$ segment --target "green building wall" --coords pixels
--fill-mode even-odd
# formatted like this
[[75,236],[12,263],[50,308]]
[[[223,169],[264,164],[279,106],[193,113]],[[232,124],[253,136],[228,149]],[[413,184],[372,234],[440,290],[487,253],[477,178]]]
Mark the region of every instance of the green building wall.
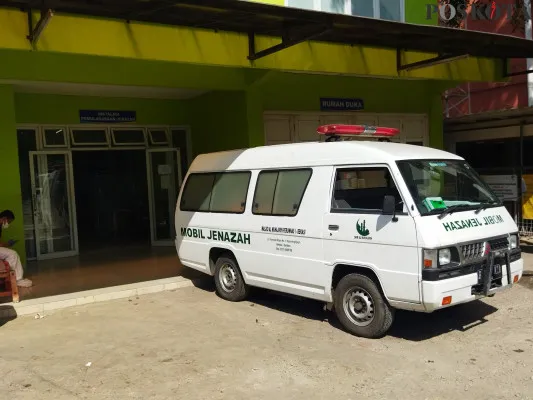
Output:
[[66,125],[79,124],[79,109],[129,110],[137,110],[137,125],[154,125],[158,124],[173,125],[181,125],[188,122],[187,102],[182,100],[169,100],[147,99],[100,97],[90,96],[79,96],[16,93],[14,97],[16,112],[16,120],[18,124],[61,124]]
[[430,146],[442,148],[442,112],[440,94],[450,83],[443,81],[387,79],[293,73],[274,71],[257,71],[249,73],[242,72],[241,76],[232,75],[243,89],[231,90],[213,90],[194,98],[178,100],[167,100],[17,93],[9,86],[0,86],[0,171],[1,177],[0,208],[13,210],[18,217],[12,228],[6,230],[4,239],[14,238],[19,240],[15,249],[24,257],[24,238],[16,126],[27,124],[47,124],[70,125],[79,123],[79,109],[133,110],[137,112],[137,125],[182,125],[191,127],[193,155],[202,153],[264,145],[263,112],[268,111],[320,112],[320,97],[361,97],[365,103],[365,112],[378,113],[413,113],[429,115]]
[[[442,147],[442,116],[440,94],[446,87],[446,83],[430,81],[329,76],[297,74],[270,71],[263,78],[251,84],[244,90],[215,90],[191,99],[177,100],[164,100],[61,95],[13,93],[9,87],[4,87],[5,99],[11,98],[12,107],[4,110],[14,109],[16,124],[47,124],[70,125],[79,123],[79,109],[133,110],[137,112],[137,125],[188,125],[192,132],[192,146],[194,154],[260,145],[264,145],[263,112],[269,111],[320,112],[320,97],[355,97],[364,99],[365,109],[361,112],[380,113],[408,113],[427,114],[430,122],[430,146]],[[16,148],[16,133],[5,128],[0,137],[0,144],[4,147]]]
[[14,212],[16,219],[10,228],[2,231],[2,241],[6,242],[10,239],[20,240],[14,247],[21,255],[25,255],[24,246],[24,231],[22,217],[23,213],[22,208],[20,178],[18,156],[18,148],[16,130],[15,105],[13,91],[10,86],[4,86],[0,85],[0,210],[9,209]]

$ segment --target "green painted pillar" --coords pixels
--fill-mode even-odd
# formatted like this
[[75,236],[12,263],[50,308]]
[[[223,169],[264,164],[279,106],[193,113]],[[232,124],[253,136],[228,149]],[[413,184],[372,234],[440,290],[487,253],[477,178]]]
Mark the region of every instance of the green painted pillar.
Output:
[[248,134],[248,146],[250,147],[265,146],[264,118],[264,109],[263,104],[265,89],[270,87],[277,76],[279,76],[277,72],[273,71],[254,71],[250,72],[247,72],[246,80],[247,84],[246,93],[246,111]]
[[22,201],[19,167],[15,109],[14,98],[14,94],[11,86],[0,85],[0,210],[9,209],[13,211],[16,219],[10,228],[2,232],[2,241],[6,241],[9,239],[15,239],[19,241],[14,248],[19,254],[24,263],[25,258],[24,229]]
[[192,99],[189,103],[189,111],[192,122],[193,141],[192,141],[194,155],[205,153],[246,148],[248,144],[248,138],[246,110],[246,96],[244,91],[213,91]]
[[265,145],[264,123],[263,114],[262,100],[260,92],[257,88],[250,88],[246,90],[246,114],[247,120],[248,142],[248,147],[256,147]]

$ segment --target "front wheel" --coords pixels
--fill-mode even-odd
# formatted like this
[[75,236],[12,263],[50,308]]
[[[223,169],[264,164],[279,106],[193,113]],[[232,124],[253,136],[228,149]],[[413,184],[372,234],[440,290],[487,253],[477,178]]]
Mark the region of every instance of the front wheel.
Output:
[[392,324],[394,317],[394,310],[386,301],[374,281],[366,276],[354,273],[342,278],[335,291],[335,297],[334,302],[337,316],[344,328],[354,335],[367,338],[376,338],[380,337],[386,333]]
[[249,287],[245,282],[242,276],[241,272],[235,259],[231,257],[222,256],[216,261],[214,278],[217,292],[219,296],[226,300],[236,302],[244,300],[249,295]]

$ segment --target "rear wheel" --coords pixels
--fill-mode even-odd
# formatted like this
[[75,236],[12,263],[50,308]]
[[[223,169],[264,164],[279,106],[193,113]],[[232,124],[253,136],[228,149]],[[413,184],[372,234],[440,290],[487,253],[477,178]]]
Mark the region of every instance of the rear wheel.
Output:
[[386,301],[374,281],[366,276],[354,273],[342,278],[335,291],[335,308],[337,316],[345,329],[354,335],[367,338],[377,338],[383,336],[388,330],[392,324],[394,316],[394,310]]
[[235,302],[244,300],[249,295],[249,286],[245,283],[240,270],[236,261],[234,258],[226,256],[222,256],[217,259],[215,266],[215,273],[214,275],[217,294],[221,297],[226,300]]

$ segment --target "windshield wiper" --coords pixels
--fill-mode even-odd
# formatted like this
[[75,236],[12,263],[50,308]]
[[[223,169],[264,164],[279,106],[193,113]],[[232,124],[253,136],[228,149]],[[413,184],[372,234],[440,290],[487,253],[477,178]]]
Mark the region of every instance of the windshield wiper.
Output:
[[475,212],[476,214],[487,208],[491,206],[500,204],[500,202],[498,201],[491,201],[487,202],[484,202],[480,204],[478,208],[476,208]]
[[457,204],[438,211],[440,211],[438,218],[442,219],[446,216],[456,211],[470,209],[474,206],[470,204]]

